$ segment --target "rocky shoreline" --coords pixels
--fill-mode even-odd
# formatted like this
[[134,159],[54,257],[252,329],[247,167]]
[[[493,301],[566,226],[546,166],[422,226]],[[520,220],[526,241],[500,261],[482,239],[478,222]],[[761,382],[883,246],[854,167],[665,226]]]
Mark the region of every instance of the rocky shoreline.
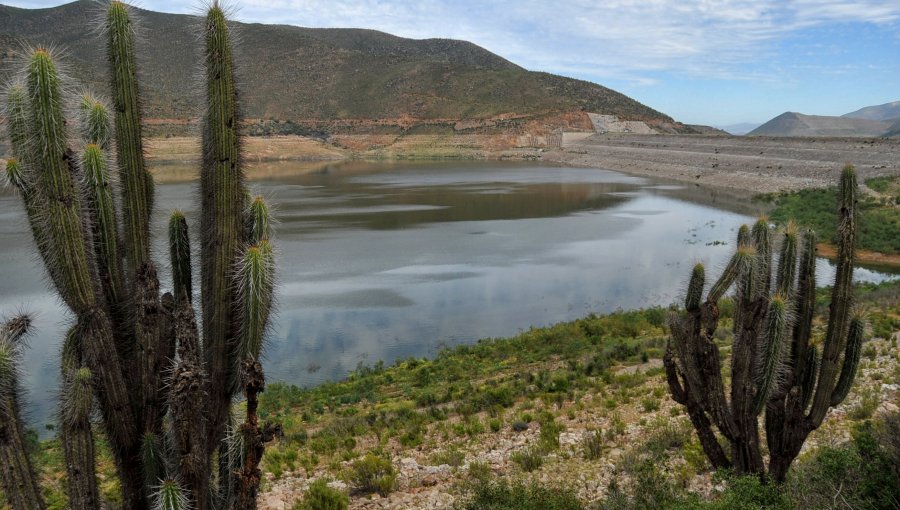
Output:
[[542,161],[573,166],[602,168],[642,176],[660,178],[754,194],[828,187],[836,181],[842,167],[847,163],[855,165],[861,182],[874,177],[900,175],[900,139],[735,137],[700,135],[597,135],[586,137],[574,137],[565,143],[562,149],[543,153]]

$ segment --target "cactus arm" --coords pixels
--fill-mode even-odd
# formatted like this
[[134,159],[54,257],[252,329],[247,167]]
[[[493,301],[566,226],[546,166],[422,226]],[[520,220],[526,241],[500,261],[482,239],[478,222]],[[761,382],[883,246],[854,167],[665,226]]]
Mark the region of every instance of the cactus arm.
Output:
[[[799,271],[796,296],[794,309],[795,315],[791,356],[792,364],[795,368],[793,384],[797,384],[805,378],[805,372],[807,365],[801,364],[801,360],[808,360],[806,352],[809,346],[815,309],[816,275],[816,236],[814,231],[808,230],[803,233],[802,247],[799,265]],[[804,402],[808,402],[804,396]]]
[[707,297],[707,303],[715,303],[720,300],[735,281],[739,275],[744,274],[750,266],[755,255],[755,250],[751,247],[750,246],[739,247],[730,260],[719,279],[713,285]]
[[20,82],[13,82],[8,87],[6,91],[6,108],[4,113],[6,118],[6,129],[10,143],[11,154],[17,158],[22,158],[27,151],[28,144],[30,133],[29,128],[28,93],[24,84]]
[[831,397],[830,406],[836,406],[842,402],[848,394],[852,385],[858,366],[864,338],[864,320],[860,317],[854,317],[850,322],[848,338],[842,368],[838,382],[835,387]]
[[172,479],[162,480],[157,487],[153,496],[154,502],[154,510],[188,510],[192,508],[186,492],[182,487],[178,480]]
[[229,32],[224,13],[215,2],[206,16],[206,64],[207,102],[203,130],[203,153],[201,175],[201,233],[202,237],[201,270],[204,348],[211,381],[211,425],[214,429],[209,434],[216,444],[224,435],[224,426],[229,410],[231,397],[239,379],[235,359],[239,326],[233,318],[237,299],[232,272],[245,239],[244,228],[245,193],[241,165],[239,124],[232,55]]
[[33,466],[27,450],[25,438],[25,428],[21,417],[20,396],[21,390],[19,383],[21,358],[22,339],[27,333],[30,326],[30,318],[24,315],[7,320],[0,328],[0,481],[10,504],[14,510],[44,509],[45,505]]
[[86,93],[82,95],[78,111],[81,134],[87,144],[92,144],[97,145],[102,151],[107,151],[110,138],[111,138],[111,129],[109,113],[105,105],[99,100],[89,93]]
[[767,218],[759,218],[755,223],[752,229],[751,235],[753,239],[753,244],[757,253],[757,271],[760,279],[759,283],[756,287],[756,294],[751,298],[756,299],[762,296],[766,296],[770,293],[771,279],[772,239],[772,235]]
[[673,399],[687,408],[690,419],[696,431],[702,447],[714,468],[719,469],[730,468],[731,464],[714,433],[710,422],[701,405],[694,399],[686,380],[682,385],[683,374],[679,377],[679,370],[674,358],[674,352],[669,344],[663,359],[663,363],[666,373],[667,380]]
[[839,357],[844,348],[844,340],[847,336],[849,324],[849,316],[852,305],[852,282],[857,223],[857,182],[854,168],[848,165],[842,171],[840,183],[840,198],[839,223],[837,231],[838,241],[838,256],[835,280],[832,292],[829,318],[825,338],[816,391],[808,417],[808,427],[813,428],[818,427],[826,415],[831,399],[838,370]]
[[62,383],[60,414],[59,420],[61,428],[60,439],[65,461],[67,478],[67,491],[69,506],[72,510],[92,510],[101,507],[96,475],[95,447],[91,419],[93,403],[92,374],[90,370],[81,366],[80,353],[77,346],[80,340],[77,336],[78,331],[77,327],[70,330],[64,342],[64,352],[61,357]]
[[85,181],[88,200],[90,204],[89,211],[94,242],[94,248],[97,264],[97,268],[107,302],[113,310],[118,308],[123,298],[124,290],[118,248],[119,244],[118,239],[115,204],[109,180],[109,173],[105,157],[99,145],[91,143],[84,150],[81,166]]
[[143,432],[153,434],[160,430],[165,412],[163,388],[164,382],[164,371],[168,360],[174,357],[175,351],[171,321],[171,313],[160,299],[159,282],[153,263],[146,263],[139,270],[134,288],[135,292],[134,298],[137,315],[135,322],[135,337],[137,341],[137,359],[140,372],[140,390],[142,427]]
[[244,463],[239,468],[232,471],[236,491],[236,495],[231,508],[235,510],[253,510],[257,508],[256,503],[262,473],[259,468],[266,443],[273,440],[275,436],[281,433],[281,426],[267,422],[260,425],[257,411],[259,402],[257,397],[265,390],[265,380],[262,366],[258,360],[246,359],[242,362],[241,375],[246,401],[246,419],[239,429],[243,437]]
[[177,303],[174,317],[175,335],[178,346],[178,361],[174,367],[170,383],[169,404],[173,426],[173,446],[177,455],[179,472],[194,508],[208,508],[208,503],[211,459],[208,453],[206,414],[203,407],[195,404],[199,402],[205,402],[209,397],[209,384],[208,375],[201,364],[199,338],[194,311],[189,300],[181,300]]
[[265,201],[262,197],[258,196],[251,199],[247,211],[247,221],[246,221],[249,238],[249,244],[253,245],[265,240],[269,240],[272,234],[272,220],[269,208]]
[[96,303],[94,287],[81,221],[81,202],[70,167],[71,155],[66,152],[65,120],[63,116],[60,79],[54,63],[46,50],[38,49],[32,54],[27,73],[28,92],[30,99],[32,138],[35,142],[29,148],[29,160],[33,162],[41,195],[46,202],[45,216],[42,220],[43,229],[33,232],[37,236],[47,236],[48,240],[38,242],[39,247],[43,245],[58,255],[44,257],[56,267],[48,268],[48,273],[59,277],[59,292],[64,301],[77,312],[93,307]]
[[692,312],[698,310],[702,301],[702,297],[705,281],[705,270],[703,265],[698,263],[694,266],[685,299],[685,308],[688,312]]
[[756,416],[762,411],[771,393],[779,381],[779,371],[782,365],[787,339],[788,321],[788,313],[786,299],[780,295],[776,295],[770,302],[767,317],[767,323],[765,333],[765,347],[756,370],[756,392],[753,399],[753,411]]
[[117,0],[113,0],[109,5],[106,18],[107,49],[111,73],[111,87],[114,110],[116,150],[122,193],[124,247],[128,272],[126,278],[129,283],[143,264],[149,260],[150,245],[149,226],[153,195],[152,179],[146,169],[143,150],[141,120],[141,108],[134,51],[134,31],[127,6]]
[[796,223],[790,221],[785,228],[780,253],[776,275],[776,292],[786,299],[792,299],[794,291],[795,285],[797,266],[797,257],[798,235]]
[[272,296],[274,285],[274,255],[269,241],[264,240],[246,250],[237,271],[240,291],[240,307],[243,311],[241,322],[242,330],[239,345],[239,356],[241,360],[248,359],[258,360],[260,355],[268,321],[272,306]]
[[811,400],[815,389],[816,379],[819,369],[819,358],[817,346],[810,346],[806,352],[806,359],[800,383],[801,389],[801,412],[805,411]]
[[192,275],[190,243],[186,218],[181,211],[177,210],[171,214],[168,227],[169,237],[170,261],[173,280],[173,293],[177,303],[183,299],[192,300]]

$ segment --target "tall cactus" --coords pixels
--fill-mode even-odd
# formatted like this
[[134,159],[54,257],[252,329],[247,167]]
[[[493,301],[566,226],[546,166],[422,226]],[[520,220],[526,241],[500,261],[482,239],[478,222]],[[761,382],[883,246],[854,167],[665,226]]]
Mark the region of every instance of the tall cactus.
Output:
[[[63,346],[59,417],[70,507],[76,510],[101,507],[96,481],[93,434],[95,408],[112,450],[126,508],[141,510],[150,508],[253,509],[260,479],[258,465],[265,445],[278,430],[273,426],[260,423],[255,413],[259,394],[265,387],[259,358],[273,304],[274,256],[268,207],[260,198],[248,202],[240,158],[240,126],[229,29],[222,9],[214,2],[206,18],[207,113],[204,122],[204,155],[201,176],[201,264],[203,332],[197,328],[192,298],[191,251],[188,222],[180,211],[171,215],[169,235],[174,294],[163,293],[150,250],[149,224],[153,200],[153,181],[144,163],[133,20],[126,4],[112,0],[105,19],[114,115],[94,95],[84,95],[78,104],[78,138],[66,128],[63,78],[49,50],[37,49],[30,56],[23,84],[13,84],[7,92],[7,126],[13,157],[7,162],[7,176],[23,198],[30,229],[52,284],[76,318]],[[0,334],[0,479],[13,510],[45,507],[25,449],[15,370],[25,327],[10,329],[24,320],[12,321]],[[245,422],[240,428],[242,450],[238,456],[221,455],[234,397],[243,393],[248,402]],[[109,160],[114,147],[118,163]],[[110,175],[118,168],[118,184]]]
[[[815,234],[810,231],[801,234],[792,222],[783,228],[777,265],[772,264],[771,230],[763,219],[751,229],[742,228],[738,236],[738,248],[719,280],[714,283],[705,302],[699,303],[704,283],[703,265],[695,266],[685,301],[685,311],[672,317],[670,323],[672,334],[664,360],[668,384],[674,400],[685,405],[705,452],[715,467],[732,467],[739,473],[767,475],[781,482],[810,432],[820,426],[829,407],[837,405],[847,396],[857,368],[865,329],[861,318],[852,316],[852,279],[857,207],[855,170],[847,165],[841,174],[837,271],[821,359],[810,338],[815,307]],[[732,286],[734,290],[734,336],[731,354],[731,399],[725,397],[720,352],[713,339],[719,320],[718,302]],[[760,446],[759,416],[763,411],[770,458],[766,469]],[[712,425],[731,445],[730,457],[720,446]]]

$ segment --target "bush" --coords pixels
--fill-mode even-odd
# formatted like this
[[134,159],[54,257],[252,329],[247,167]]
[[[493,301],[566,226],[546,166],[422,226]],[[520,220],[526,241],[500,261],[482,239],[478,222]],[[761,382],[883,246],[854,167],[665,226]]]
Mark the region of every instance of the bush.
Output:
[[537,448],[526,448],[526,449],[515,452],[511,455],[510,460],[519,465],[523,471],[530,472],[540,468],[543,463],[543,458],[541,450]]
[[836,447],[824,446],[814,453],[811,459],[797,465],[788,480],[787,493],[791,495],[798,508],[833,508],[837,499],[843,508],[894,509],[900,507],[900,438],[900,414],[892,413],[876,423],[867,421],[857,425],[853,432],[851,442]]
[[327,482],[324,478],[320,478],[311,484],[303,500],[294,505],[293,510],[347,510],[349,503],[349,499],[347,495],[341,491],[328,486]]
[[349,475],[349,481],[354,490],[363,494],[377,493],[385,496],[395,488],[397,474],[390,460],[373,454],[368,454],[352,463]]
[[509,484],[505,481],[497,482],[484,482],[476,484],[473,488],[469,497],[455,506],[455,510],[584,510],[584,506],[580,503],[573,493],[565,489],[553,488],[546,488],[536,484],[525,485],[521,483]]
[[603,443],[602,431],[598,430],[596,431],[589,431],[585,432],[582,440],[584,455],[585,458],[589,460],[594,460],[602,457]]

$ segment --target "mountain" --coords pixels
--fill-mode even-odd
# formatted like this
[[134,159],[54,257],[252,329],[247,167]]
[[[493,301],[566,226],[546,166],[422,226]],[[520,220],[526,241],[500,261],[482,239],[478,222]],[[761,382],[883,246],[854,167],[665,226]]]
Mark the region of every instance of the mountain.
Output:
[[881,121],[888,121],[900,119],[900,100],[880,105],[866,107],[850,113],[845,114],[841,117]]
[[776,117],[750,132],[747,136],[784,136],[807,137],[875,137],[884,135],[891,127],[891,123],[878,121],[841,117],[806,115],[794,112],[787,112]]
[[[382,129],[384,125],[414,125],[420,121],[452,130],[458,120],[491,119],[491,126],[575,112],[596,112],[692,131],[671,118],[620,93],[594,83],[527,70],[470,42],[444,39],[411,40],[371,30],[353,29],[315,29],[292,26],[234,23],[240,42],[236,50],[247,118],[270,124],[314,125],[318,129]],[[197,118],[200,110],[197,82],[199,55],[196,17],[154,12],[135,8],[139,35],[138,54],[147,118],[172,120]],[[106,90],[104,47],[95,20],[101,17],[99,2],[83,0],[53,8],[29,9],[0,6],[0,84],[9,76],[14,53],[23,43],[63,48],[72,75],[95,89]]]
[[890,127],[882,136],[889,137],[900,137],[900,118],[893,123]]
[[744,135],[752,131],[761,125],[758,123],[739,123],[723,126],[717,126],[721,129],[733,135]]

